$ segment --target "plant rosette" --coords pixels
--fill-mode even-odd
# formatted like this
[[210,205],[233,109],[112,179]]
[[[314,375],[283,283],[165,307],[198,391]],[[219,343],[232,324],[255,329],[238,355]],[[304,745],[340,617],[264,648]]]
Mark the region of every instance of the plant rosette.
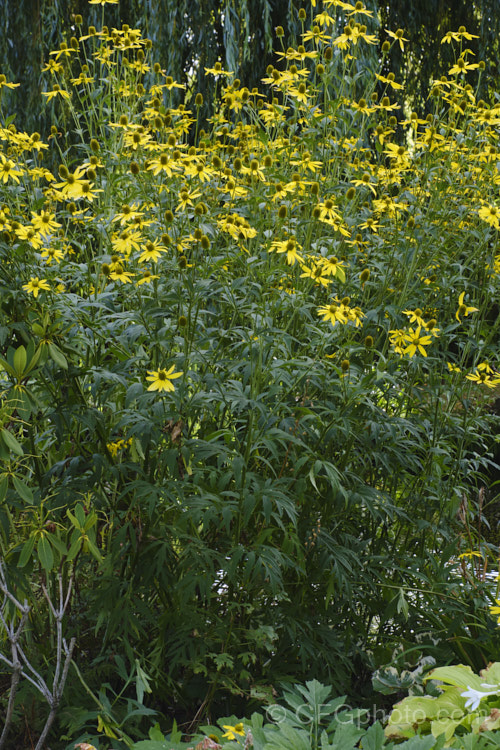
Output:
[[436,738],[444,734],[446,742],[444,746],[450,746],[456,737],[466,732],[476,734],[500,728],[500,661],[491,664],[477,675],[469,666],[461,665],[437,668],[425,675],[425,681],[434,680],[443,683],[437,687],[443,692],[438,696],[415,696],[406,698],[394,706],[385,731],[386,737],[394,740],[410,738],[418,734],[431,734]]

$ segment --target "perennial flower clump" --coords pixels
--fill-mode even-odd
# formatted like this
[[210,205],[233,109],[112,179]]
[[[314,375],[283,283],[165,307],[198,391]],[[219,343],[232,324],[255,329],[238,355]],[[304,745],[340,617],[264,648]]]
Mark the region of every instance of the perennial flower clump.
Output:
[[[128,654],[142,653],[163,692],[160,699],[208,705],[220,692],[259,697],[288,664],[294,674],[313,658],[321,678],[351,677],[389,639],[429,632],[429,617],[421,592],[430,579],[434,551],[444,549],[440,570],[449,572],[464,538],[457,529],[479,486],[489,482],[497,419],[493,405],[500,383],[498,355],[499,230],[498,99],[479,99],[479,69],[462,46],[468,32],[448,32],[443,41],[457,47],[455,65],[430,87],[429,112],[410,112],[401,83],[383,67],[386,56],[410,43],[403,30],[381,30],[363,3],[312,2],[312,23],[293,48],[277,35],[277,55],[259,89],[250,90],[219,62],[204,73],[217,79],[217,95],[205,121],[202,99],[155,64],[155,50],[139,29],[77,26],[73,42],[53,51],[44,67],[44,105],[54,121],[50,135],[26,134],[17,121],[0,123],[0,413],[1,423],[0,524],[3,548],[25,574],[39,570],[47,577],[73,563],[94,623],[78,625],[90,651],[102,631],[105,645],[133,642]],[[239,724],[223,726],[232,741],[243,735]],[[83,520],[76,522],[65,511],[79,503]],[[89,0],[105,13],[115,0]],[[98,720],[112,732],[118,727],[101,714]],[[452,625],[439,624],[439,638]],[[369,55],[381,43],[381,57]]]

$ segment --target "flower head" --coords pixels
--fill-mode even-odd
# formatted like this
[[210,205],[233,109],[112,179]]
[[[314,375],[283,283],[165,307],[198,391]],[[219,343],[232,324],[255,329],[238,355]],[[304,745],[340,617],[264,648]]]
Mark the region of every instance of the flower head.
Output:
[[245,733],[243,728],[243,724],[240,722],[234,726],[228,725],[223,725],[223,729],[227,730],[222,736],[231,740],[237,739],[237,736],[244,736]]
[[462,292],[459,297],[459,306],[456,313],[456,319],[461,323],[461,317],[468,317],[469,313],[478,311],[478,308],[472,307],[467,307],[464,302],[465,292]]
[[465,705],[465,708],[469,708],[473,711],[477,710],[482,699],[490,695],[498,695],[500,692],[499,686],[491,685],[485,683],[481,683],[481,687],[488,688],[495,688],[494,690],[486,691],[478,690],[467,686],[467,690],[461,693],[461,696],[467,698]]
[[50,290],[50,286],[46,280],[36,277],[32,277],[28,283],[23,285],[22,288],[27,292],[31,294],[36,298],[41,290]]
[[181,377],[183,373],[181,372],[178,373],[174,372],[175,367],[173,366],[167,371],[163,369],[155,371],[148,371],[148,377],[145,379],[151,383],[148,387],[147,391],[174,391],[174,387],[170,380]]

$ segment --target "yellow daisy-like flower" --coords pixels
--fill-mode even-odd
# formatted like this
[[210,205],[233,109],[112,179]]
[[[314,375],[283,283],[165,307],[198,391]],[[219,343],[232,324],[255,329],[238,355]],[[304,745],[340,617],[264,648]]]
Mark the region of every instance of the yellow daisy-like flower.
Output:
[[145,270],[142,277],[136,282],[136,286],[140,286],[144,284],[148,284],[152,282],[154,280],[160,278],[159,275],[156,275],[152,274],[149,270]]
[[404,42],[410,41],[404,37],[404,31],[401,29],[397,29],[395,33],[386,29],[386,33],[399,44],[401,51],[404,51]]
[[27,292],[31,294],[36,298],[41,290],[50,290],[50,286],[47,281],[47,280],[36,277],[32,277],[28,283],[23,285],[22,288]]
[[120,263],[117,263],[115,267],[110,274],[110,278],[114,281],[119,281],[125,284],[128,283],[132,283],[132,279],[135,275],[134,273],[128,272],[124,270]]
[[468,317],[469,313],[478,311],[478,308],[472,307],[467,307],[464,302],[465,292],[462,292],[459,297],[459,306],[456,313],[456,319],[461,323],[461,317]]
[[233,740],[237,739],[237,736],[244,736],[245,734],[243,726],[243,723],[239,722],[235,726],[227,725],[223,725],[223,729],[227,730],[223,735],[223,737],[228,739]]
[[174,373],[175,366],[172,366],[168,371],[163,369],[155,371],[148,371],[148,377],[145,379],[151,383],[148,387],[147,391],[168,391],[172,392],[175,390],[171,380],[181,377],[183,373],[182,372]]
[[0,154],[0,179],[3,183],[7,183],[10,178],[14,179],[17,184],[20,182],[19,177],[24,173],[16,168],[17,166],[12,160],[5,158],[4,154]]
[[42,251],[41,256],[45,261],[49,266],[53,260],[58,264],[64,257],[64,252],[58,248],[50,247]]
[[[490,613],[493,615],[500,615],[500,600],[499,599],[495,599],[496,605],[499,605],[497,606],[493,606],[495,605],[490,606]],[[500,626],[500,616],[497,618],[497,622]]]
[[424,347],[429,345],[432,340],[431,336],[426,335],[422,336],[420,334],[421,330],[421,326],[418,326],[415,331],[411,327],[405,337],[405,339],[408,344],[404,350],[404,353],[412,357],[418,352],[427,358],[427,353]]
[[490,205],[486,205],[479,209],[478,215],[482,219],[488,224],[494,228],[498,230],[500,229],[500,210],[496,206]]
[[490,376],[487,372],[477,370],[473,373],[466,375],[466,379],[491,388],[495,388],[500,382],[500,378],[495,378]]

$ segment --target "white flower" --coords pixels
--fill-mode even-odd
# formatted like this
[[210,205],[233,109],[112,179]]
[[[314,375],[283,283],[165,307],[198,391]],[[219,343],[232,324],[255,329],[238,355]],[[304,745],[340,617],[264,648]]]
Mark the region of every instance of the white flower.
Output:
[[485,683],[481,683],[481,688],[495,688],[494,690],[486,691],[478,690],[467,686],[467,691],[462,692],[460,696],[468,698],[465,704],[465,708],[470,708],[473,712],[477,709],[482,699],[490,695],[496,695],[500,694],[500,686],[496,685],[492,685]]

